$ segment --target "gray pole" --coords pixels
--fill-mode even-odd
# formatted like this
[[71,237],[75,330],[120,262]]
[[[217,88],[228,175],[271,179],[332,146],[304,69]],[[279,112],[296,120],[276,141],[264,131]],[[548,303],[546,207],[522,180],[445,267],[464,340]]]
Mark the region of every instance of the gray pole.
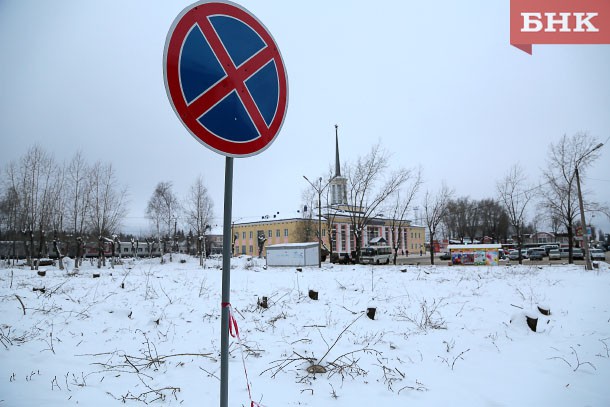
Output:
[[580,216],[581,220],[582,228],[582,242],[585,260],[585,270],[592,270],[592,265],[589,253],[588,241],[587,228],[585,219],[584,208],[582,197],[579,173],[578,164],[575,168],[575,172],[577,184],[577,189],[579,201]]
[[585,259],[585,270],[592,270],[592,265],[589,251],[588,242],[588,238],[587,229],[584,211],[584,207],[581,190],[579,172],[579,168],[581,161],[604,145],[603,143],[598,143],[593,149],[586,153],[581,156],[576,162],[575,169],[575,173],[577,184],[577,188],[579,203],[580,215],[583,233],[583,247]]
[[321,187],[321,183],[322,179],[320,176],[319,180],[318,199],[318,235],[319,239],[318,256],[318,265],[320,269],[321,267],[321,253],[322,237],[321,233],[322,229],[321,224],[321,194],[322,192]]
[[233,157],[226,157],[225,176],[224,210],[223,233],[223,255],[222,278],[221,329],[221,368],[220,407],[228,407],[228,371],[229,341],[229,311],[228,304],[230,304],[230,279],[231,245],[232,240],[231,231],[232,205],[233,162]]

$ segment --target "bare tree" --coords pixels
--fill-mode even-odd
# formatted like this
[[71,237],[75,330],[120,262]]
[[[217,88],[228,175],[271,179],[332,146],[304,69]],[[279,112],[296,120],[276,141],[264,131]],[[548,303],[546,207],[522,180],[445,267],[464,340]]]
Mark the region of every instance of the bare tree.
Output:
[[[449,207],[449,203],[452,198],[454,191],[447,187],[447,186],[444,182],[439,190],[434,196],[427,190],[425,195],[423,205],[425,220],[428,230],[430,247],[434,247],[434,238],[441,223],[447,215]],[[430,249],[430,254],[431,264],[434,264],[434,251]]]
[[492,239],[492,243],[496,243],[508,237],[508,231],[509,223],[508,216],[504,208],[500,204],[499,202],[493,199],[484,199],[480,201],[478,206],[479,210],[481,232],[483,236],[490,236]]
[[[581,178],[592,162],[599,157],[599,151],[593,151],[598,144],[598,140],[587,133],[581,132],[569,137],[565,135],[555,144],[550,145],[546,171],[542,172],[547,185],[542,189],[543,199],[543,205],[548,209],[550,218],[560,222],[567,232],[569,244],[569,263],[573,263],[573,251],[574,229],[580,214],[576,181],[576,166],[579,170]],[[606,216],[610,216],[607,207],[586,198],[586,191],[583,191],[584,211],[602,213]]]
[[82,259],[83,240],[85,237],[86,229],[91,206],[91,190],[92,184],[91,169],[80,151],[77,151],[66,167],[66,200],[70,209],[67,213],[67,229],[72,235],[75,242],[76,251],[75,268],[81,267]]
[[71,209],[68,215],[68,223],[70,232],[76,237],[84,235],[91,201],[91,170],[85,160],[80,151],[74,155],[72,159],[68,164],[66,170],[66,189]]
[[186,223],[191,229],[195,231],[197,238],[197,252],[200,258],[200,265],[203,266],[203,260],[206,256],[205,241],[205,235],[213,215],[213,203],[204,184],[202,176],[198,176],[193,184],[190,188],[189,192],[184,202],[184,211]]
[[[163,255],[164,251],[162,241],[166,241],[169,237],[174,235],[180,207],[179,201],[173,191],[171,182],[159,182],[152,196],[149,201],[146,212],[147,216],[156,226],[157,238],[159,242],[161,253],[161,262],[163,262]],[[170,254],[170,262],[171,260],[171,252]]]
[[448,208],[447,215],[443,221],[446,223],[450,233],[453,238],[459,238],[463,242],[465,237],[470,237],[473,241],[478,225],[478,218],[477,214],[478,208],[478,204],[476,201],[472,201],[467,197],[460,197],[462,198],[452,199],[448,202]]
[[519,264],[522,264],[522,257],[523,231],[525,220],[526,210],[533,197],[533,189],[527,185],[527,179],[521,167],[517,164],[512,166],[505,178],[497,183],[497,188],[499,200],[506,210],[510,223],[514,230],[517,237],[519,254]]
[[104,243],[108,240],[112,241],[109,236],[118,231],[125,216],[127,201],[127,191],[125,187],[121,188],[118,184],[115,173],[111,164],[103,164],[98,162],[93,165],[90,173],[91,183],[90,199],[91,199],[89,219],[90,227],[93,233],[97,234],[98,238],[99,257],[98,266],[105,261],[103,247]]
[[359,157],[355,163],[348,164],[345,174],[348,181],[347,190],[347,200],[349,207],[348,213],[355,240],[356,254],[355,259],[358,263],[362,240],[362,235],[370,221],[377,215],[380,208],[385,201],[407,181],[409,173],[404,169],[400,169],[389,174],[386,174],[389,164],[389,155],[378,143],[372,147],[369,153],[363,157]]
[[[55,176],[58,168],[53,158],[39,146],[34,146],[22,157],[18,163],[11,163],[7,168],[7,178],[10,190],[17,194],[12,197],[13,203],[18,202],[19,208],[15,210],[15,225],[19,224],[21,230],[26,238],[26,255],[32,267],[37,267],[37,262],[31,261],[35,252],[39,258],[44,254],[48,254],[46,235],[47,231],[52,227],[51,222],[52,216],[56,203],[54,199]],[[38,251],[34,247],[34,236],[38,231]]]
[[406,218],[411,206],[411,205],[422,183],[421,168],[417,169],[411,169],[407,170],[407,178],[405,187],[397,191],[394,196],[394,202],[389,208],[389,215],[390,219],[389,223],[392,239],[392,248],[394,252],[393,260],[393,264],[396,264],[399,249],[401,245],[406,228],[410,225],[410,221]]
[[312,242],[316,241],[317,221],[314,220],[314,209],[317,204],[317,194],[313,187],[309,186],[304,190],[302,191],[301,198],[303,205],[303,211],[302,215],[303,221],[297,224],[295,232],[295,237],[298,242]]

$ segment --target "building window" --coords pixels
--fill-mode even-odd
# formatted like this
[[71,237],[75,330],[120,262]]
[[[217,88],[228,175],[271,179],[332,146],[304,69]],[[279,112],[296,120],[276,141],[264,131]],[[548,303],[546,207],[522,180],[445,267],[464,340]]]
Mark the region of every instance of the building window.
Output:
[[284,236],[287,237],[288,237],[288,229],[284,229]]
[[242,232],[242,239],[245,240],[246,238],[246,232],[244,232],[246,231]]
[[276,232],[276,237],[278,237],[279,239],[280,235],[280,229],[277,229]]
[[268,237],[271,238],[272,238],[273,234],[272,236],[272,230],[268,230]]
[[253,231],[250,231],[249,234],[249,238],[252,239],[253,237]]
[[246,255],[244,254],[246,254],[246,246],[244,245],[242,245],[242,254]]
[[325,237],[326,237],[326,229],[322,229],[322,236]]
[[253,252],[253,247],[251,244],[249,247],[249,253],[252,254]]

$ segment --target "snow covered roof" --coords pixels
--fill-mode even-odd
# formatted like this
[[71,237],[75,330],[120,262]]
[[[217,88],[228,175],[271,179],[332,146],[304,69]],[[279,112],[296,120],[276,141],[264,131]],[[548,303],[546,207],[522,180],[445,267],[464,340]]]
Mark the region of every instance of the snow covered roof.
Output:
[[466,245],[458,244],[452,244],[447,246],[449,250],[462,249],[499,249],[502,247],[501,244],[470,244]]

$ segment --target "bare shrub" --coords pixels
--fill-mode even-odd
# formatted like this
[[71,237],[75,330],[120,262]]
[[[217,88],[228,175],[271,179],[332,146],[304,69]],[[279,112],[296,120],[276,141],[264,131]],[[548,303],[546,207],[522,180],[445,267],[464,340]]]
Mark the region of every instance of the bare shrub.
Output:
[[420,303],[418,311],[414,314],[410,314],[405,307],[400,307],[397,314],[394,316],[400,321],[406,321],[414,324],[419,330],[424,331],[431,329],[447,329],[446,323],[439,312],[439,308],[445,305],[444,302],[444,297],[439,299],[433,299],[431,303],[425,299]]

